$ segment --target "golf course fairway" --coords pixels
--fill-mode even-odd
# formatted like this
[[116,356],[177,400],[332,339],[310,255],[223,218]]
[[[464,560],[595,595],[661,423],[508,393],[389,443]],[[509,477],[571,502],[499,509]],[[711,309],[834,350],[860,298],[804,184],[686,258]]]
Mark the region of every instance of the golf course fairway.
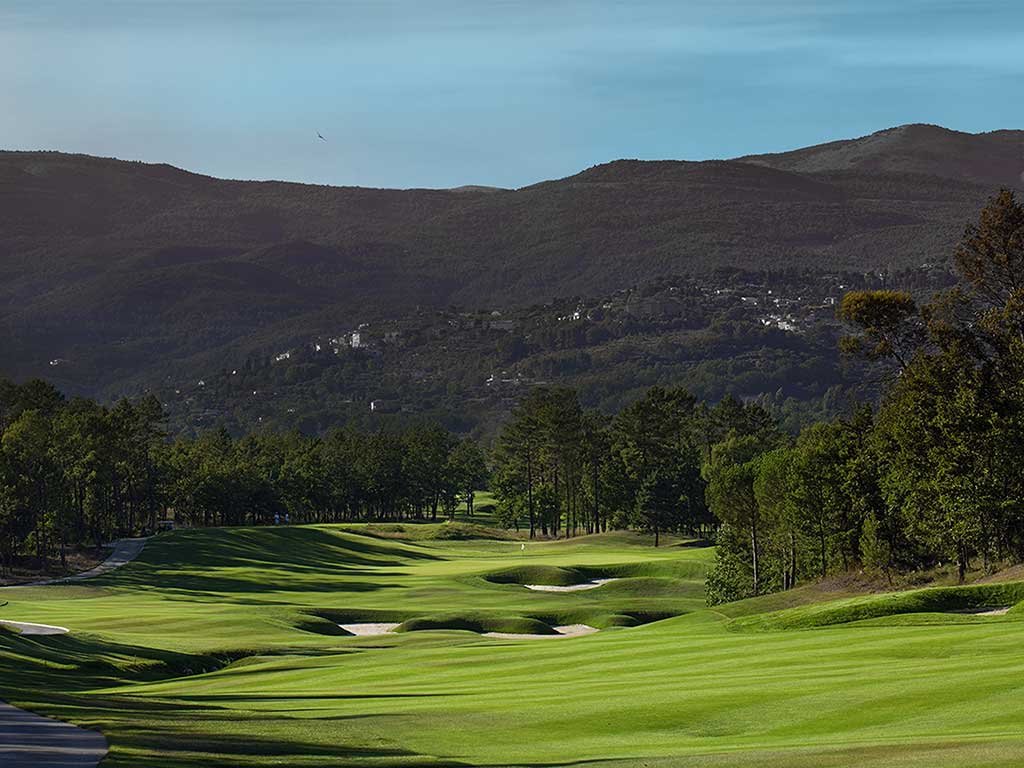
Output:
[[[0,628],[0,700],[104,733],[110,745],[105,768],[277,766],[608,766],[1018,766],[1024,763],[1024,609],[1024,584],[1014,583],[859,596],[805,588],[709,609],[704,606],[703,580],[714,550],[673,539],[655,550],[647,538],[623,532],[527,545],[469,526],[319,526],[178,531],[153,538],[136,561],[88,581],[6,590],[0,619],[68,627],[67,635],[27,636]],[[485,637],[484,632],[554,635],[553,626],[586,625],[600,632],[541,641]],[[338,625],[358,622],[398,624],[395,634],[353,637]],[[573,585],[614,578],[594,589],[555,592],[529,591],[523,584]],[[1004,616],[966,613],[1008,607]]]

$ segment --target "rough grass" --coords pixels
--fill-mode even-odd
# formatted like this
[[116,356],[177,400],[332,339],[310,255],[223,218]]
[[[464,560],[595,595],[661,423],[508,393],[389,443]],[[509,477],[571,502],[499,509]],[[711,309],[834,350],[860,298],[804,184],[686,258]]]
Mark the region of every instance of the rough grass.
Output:
[[35,556],[25,556],[16,558],[11,571],[5,575],[0,575],[0,586],[21,584],[45,579],[56,578],[86,571],[98,565],[109,555],[109,551],[102,547],[77,546],[69,548],[66,554],[66,565],[62,566],[60,559],[55,557],[40,562]]
[[[699,582],[702,586],[710,563],[710,558],[704,556],[711,550],[691,550],[693,557],[657,560],[648,562],[620,563],[603,566],[579,566],[525,565],[497,570],[484,574],[483,578],[490,582],[500,584],[568,586],[603,578],[632,579],[639,577],[663,577],[686,582]],[[602,586],[601,589],[607,591],[613,587],[615,583]]]
[[524,565],[519,567],[504,569],[487,574],[483,577],[488,581],[499,584],[514,584],[518,585],[533,584],[559,586],[567,586],[586,582],[595,577],[591,576],[590,572],[580,568],[564,567],[548,565]]
[[[1003,617],[962,615],[954,612],[1015,606],[1024,599],[1024,582],[1013,582],[970,586],[929,588],[900,593],[867,595],[819,604],[806,605],[775,612],[738,618],[729,627],[739,630],[770,630],[803,629],[887,618],[898,617],[893,623],[907,624],[909,615],[916,621],[919,614],[943,614],[929,619],[929,623],[985,621]],[[1006,616],[1024,616],[1024,605]]]
[[476,523],[443,521],[439,523],[419,522],[388,524],[368,524],[343,526],[343,530],[363,535],[389,539],[412,541],[451,540],[459,541],[474,540],[485,540],[508,541],[524,537],[510,531],[492,528]]
[[[39,638],[0,633],[0,697],[105,732],[113,749],[103,768],[254,768],[258,766],[586,766],[624,768],[684,766],[1014,766],[1024,763],[1024,718],[1019,695],[1024,666],[1018,608],[1003,618],[941,614],[952,608],[1006,605],[1020,601],[1022,585],[1011,584],[854,597],[809,588],[705,610],[700,579],[712,552],[678,545],[654,549],[634,534],[618,534],[520,546],[520,541],[387,538],[328,527],[175,532],[152,541],[139,561],[92,584],[12,590],[3,618],[69,625],[71,635]],[[586,592],[538,593],[488,579],[496,574],[616,575],[623,580]],[[480,638],[480,631],[535,632],[572,622],[603,627],[598,634],[547,643]],[[342,621],[399,621],[412,631],[374,638],[343,636],[336,629]]]

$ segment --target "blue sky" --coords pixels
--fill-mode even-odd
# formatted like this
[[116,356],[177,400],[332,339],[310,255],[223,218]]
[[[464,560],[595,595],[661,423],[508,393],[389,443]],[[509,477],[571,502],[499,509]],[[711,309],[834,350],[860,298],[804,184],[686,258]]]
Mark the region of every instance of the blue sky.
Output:
[[0,0],[0,148],[61,150],[168,163],[216,176],[397,187],[479,184],[518,186],[569,174],[616,157],[702,159],[792,148],[913,122],[929,122],[971,132],[1024,126],[1024,4],[1016,0],[830,0],[688,2],[684,0],[290,0]]

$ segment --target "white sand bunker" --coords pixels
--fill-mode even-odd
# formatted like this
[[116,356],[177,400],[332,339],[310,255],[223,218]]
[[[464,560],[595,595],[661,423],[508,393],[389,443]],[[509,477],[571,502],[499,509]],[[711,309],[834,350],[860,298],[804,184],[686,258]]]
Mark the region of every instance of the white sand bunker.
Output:
[[0,620],[1,624],[17,629],[24,635],[54,635],[67,634],[70,630],[64,627],[49,625],[14,621]]
[[987,616],[1001,616],[1007,614],[1012,606],[1005,606],[1003,607],[989,607],[965,609],[958,609],[947,611],[947,613],[968,615]]
[[559,634],[537,634],[492,632],[484,633],[482,636],[505,639],[522,639],[526,640],[541,639],[551,639],[569,637],[575,637],[595,633],[599,631],[597,628],[584,624],[572,624],[552,627]]
[[399,623],[353,623],[351,624],[338,624],[341,628],[352,635],[361,636],[378,636],[391,634],[395,634],[394,630],[399,626]]
[[570,592],[594,589],[608,583],[618,580],[618,578],[605,578],[601,579],[596,579],[586,582],[578,584],[564,586],[544,585],[524,585],[528,590],[547,592]]

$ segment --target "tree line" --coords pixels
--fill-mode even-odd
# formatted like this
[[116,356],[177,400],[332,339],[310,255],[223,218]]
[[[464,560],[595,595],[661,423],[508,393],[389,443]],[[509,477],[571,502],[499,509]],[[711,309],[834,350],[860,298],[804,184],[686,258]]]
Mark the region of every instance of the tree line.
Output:
[[153,398],[106,407],[84,399],[66,400],[48,384],[0,382],[0,567],[8,568],[15,554],[51,555],[78,541],[98,541],[152,527],[169,511],[192,525],[261,525],[284,519],[299,522],[438,518],[465,502],[472,509],[473,491],[489,482],[497,500],[498,523],[527,530],[530,536],[570,536],[628,527],[651,532],[656,546],[667,532],[715,539],[717,560],[706,585],[711,603],[779,590],[856,567],[886,575],[955,562],[961,581],[972,566],[1024,560],[1024,478],[1018,458],[1024,454],[1024,209],[1010,191],[993,197],[953,255],[959,283],[920,306],[910,294],[891,290],[857,290],[844,295],[838,314],[852,331],[842,342],[842,351],[874,363],[883,395],[877,404],[851,404],[844,416],[789,434],[761,404],[726,397],[712,406],[677,387],[651,387],[614,415],[583,409],[575,389],[552,387],[533,388],[502,427],[488,465],[481,447],[431,424],[399,432],[335,430],[318,439],[295,433],[256,433],[237,439],[216,429],[191,440],[167,440],[160,403]]
[[874,361],[883,394],[877,405],[851,403],[842,417],[804,427],[796,436],[785,432],[765,408],[727,398],[710,407],[679,389],[654,387],[613,418],[581,411],[573,390],[539,389],[525,399],[501,432],[495,456],[494,486],[503,518],[542,535],[568,535],[631,525],[659,535],[667,531],[715,537],[716,562],[707,583],[709,601],[720,602],[782,589],[856,567],[882,575],[955,563],[961,582],[974,562],[987,570],[996,562],[1024,561],[1024,478],[1019,457],[1024,455],[1024,208],[1008,190],[992,199],[953,255],[958,283],[921,306],[906,292],[887,290],[854,291],[844,295],[838,314],[852,332],[842,340],[842,352]]
[[51,385],[36,380],[20,385],[0,380],[0,573],[9,572],[17,556],[33,556],[41,562],[57,556],[64,567],[69,546],[155,530],[159,520],[171,514],[178,523],[200,526],[322,522],[452,517],[460,503],[472,510],[474,492],[487,482],[483,450],[471,439],[460,439],[437,425],[426,424],[395,433],[336,430],[319,439],[293,433],[256,433],[237,439],[218,429],[191,439],[169,440],[163,430],[164,415],[157,399],[123,400],[108,408],[85,398],[66,399]]
[[723,461],[709,472],[708,505],[719,520],[717,563],[707,583],[710,600],[723,601],[791,587],[800,581],[855,567],[892,578],[895,573],[953,564],[962,583],[973,564],[989,571],[996,563],[1024,561],[1024,478],[1019,459],[1024,450],[1024,209],[1012,192],[1003,190],[986,205],[977,223],[968,227],[953,259],[959,283],[920,305],[906,292],[883,290],[850,292],[844,296],[838,314],[853,331],[841,342],[844,352],[877,362],[884,390],[877,408],[859,406],[842,418],[806,427],[795,439],[769,440],[733,452],[722,446]]
[[765,409],[728,396],[713,406],[700,402],[682,388],[653,387],[611,419],[600,412],[582,410],[575,390],[564,388],[538,388],[526,397],[503,428],[495,450],[492,484],[498,503],[497,515],[507,525],[528,529],[531,536],[567,536],[631,527],[650,532],[657,546],[662,533],[671,532],[710,537],[716,524],[706,504],[705,468],[718,444],[730,436],[778,433],[778,429]]

